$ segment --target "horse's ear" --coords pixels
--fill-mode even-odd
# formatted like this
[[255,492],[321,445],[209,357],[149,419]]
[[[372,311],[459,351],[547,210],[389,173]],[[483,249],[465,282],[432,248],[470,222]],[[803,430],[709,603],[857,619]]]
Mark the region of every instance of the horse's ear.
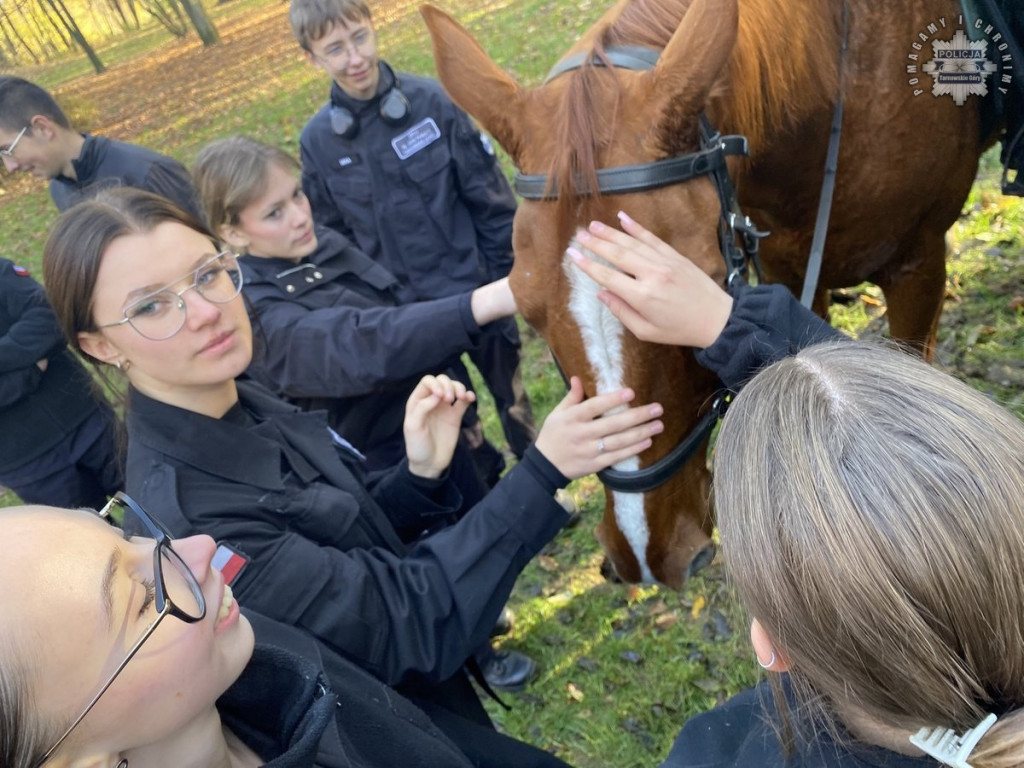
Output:
[[455,103],[472,116],[492,135],[511,157],[514,162],[518,162],[519,141],[517,127],[520,123],[522,99],[524,92],[517,82],[496,64],[470,34],[449,15],[431,5],[423,5],[420,10],[432,38],[435,62],[440,81]]
[[662,131],[664,136],[679,135],[679,120],[690,120],[704,110],[709,95],[723,67],[731,55],[737,38],[738,26],[738,0],[694,0],[662,53],[654,70],[647,76],[648,102],[661,115]]

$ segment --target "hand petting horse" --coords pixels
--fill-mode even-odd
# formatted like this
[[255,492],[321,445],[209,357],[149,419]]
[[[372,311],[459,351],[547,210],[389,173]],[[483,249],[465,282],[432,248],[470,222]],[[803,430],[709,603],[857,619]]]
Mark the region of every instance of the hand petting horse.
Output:
[[[589,395],[629,385],[641,399],[665,404],[665,431],[643,457],[618,464],[598,534],[621,577],[679,586],[712,555],[705,440],[715,419],[715,378],[697,365],[690,350],[639,341],[594,297],[599,286],[573,267],[566,253],[578,228],[593,219],[613,224],[622,209],[721,283],[739,270],[735,254],[752,251],[759,235],[744,217],[772,235],[759,243],[765,279],[784,283],[799,294],[815,227],[830,133],[840,95],[842,132],[832,211],[814,306],[821,314],[827,310],[828,289],[871,280],[884,290],[891,335],[917,347],[930,359],[945,287],[945,232],[956,219],[974,178],[980,153],[991,137],[981,135],[978,96],[957,102],[910,85],[907,64],[921,66],[932,56],[930,43],[963,23],[955,0],[922,0],[890,4],[864,0],[734,0],[621,0],[573,46],[540,87],[520,87],[449,15],[424,6],[441,81],[450,95],[502,144],[520,171],[522,202],[515,220],[513,290],[524,317],[544,335],[566,375],[579,375]],[[675,474],[659,458],[690,456]]]

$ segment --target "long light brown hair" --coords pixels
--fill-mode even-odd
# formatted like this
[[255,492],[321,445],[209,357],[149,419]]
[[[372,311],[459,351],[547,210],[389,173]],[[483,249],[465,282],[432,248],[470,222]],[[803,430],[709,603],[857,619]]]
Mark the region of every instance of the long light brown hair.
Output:
[[878,346],[854,343],[810,348],[764,371],[740,394],[725,420],[716,449],[714,491],[723,549],[740,597],[791,662],[794,695],[813,723],[836,726],[846,712],[901,731],[940,726],[961,732],[976,725],[988,711],[1001,717],[969,759],[974,768],[1010,768],[1024,763],[1024,594],[1024,424],[980,393],[910,356]]

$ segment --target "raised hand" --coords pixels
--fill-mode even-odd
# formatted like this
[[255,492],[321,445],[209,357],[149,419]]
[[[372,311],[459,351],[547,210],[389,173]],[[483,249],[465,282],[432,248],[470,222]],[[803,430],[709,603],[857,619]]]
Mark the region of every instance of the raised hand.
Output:
[[407,401],[403,429],[410,472],[421,477],[437,478],[449,466],[460,431],[462,417],[468,405],[476,400],[475,395],[462,384],[442,374],[437,376],[427,375],[421,379]]
[[549,415],[542,426],[536,442],[537,449],[565,476],[574,479],[602,470],[618,462],[636,455],[652,445],[651,436],[663,431],[663,423],[657,419],[664,413],[660,404],[626,407],[636,396],[631,389],[623,389],[589,398],[584,401],[582,384],[576,376],[571,378],[569,393]]
[[612,266],[601,264],[574,248],[567,250],[576,266],[601,286],[598,297],[624,325],[640,339],[659,343],[704,348],[713,344],[724,328],[732,310],[733,298],[691,261],[620,211],[619,216],[624,232],[599,222],[592,222],[587,231],[576,232],[579,244]]

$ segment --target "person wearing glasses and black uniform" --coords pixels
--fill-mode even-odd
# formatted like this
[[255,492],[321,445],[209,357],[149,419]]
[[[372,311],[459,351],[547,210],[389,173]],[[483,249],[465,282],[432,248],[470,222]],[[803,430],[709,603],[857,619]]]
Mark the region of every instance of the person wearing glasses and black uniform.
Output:
[[199,215],[188,172],[178,161],[149,149],[104,137],[76,131],[58,104],[47,91],[31,82],[15,76],[0,76],[0,157],[9,172],[21,171],[49,181],[51,197],[60,212],[103,188],[123,186],[144,189],[166,197],[194,215]]
[[394,530],[414,518],[449,513],[460,501],[446,470],[472,393],[445,376],[425,376],[409,399],[404,427],[407,458],[387,471],[368,476],[351,446],[329,430],[324,412],[301,412],[253,381],[237,380],[252,360],[252,328],[240,293],[242,280],[234,253],[218,251],[216,238],[198,222],[160,198],[135,189],[109,191],[66,212],[54,225],[43,256],[47,291],[66,337],[93,362],[121,368],[129,383],[127,490],[178,537],[207,532],[230,550],[229,562],[248,560],[243,571],[231,565],[232,588],[242,605],[306,630],[415,701],[460,748],[486,766],[562,765],[554,756],[496,734],[462,667],[491,631],[521,569],[567,523],[568,513],[553,497],[558,486],[643,452],[662,428],[658,404],[624,408],[634,394],[624,389],[585,399],[578,378],[516,467],[457,523],[405,547]]
[[[303,185],[317,223],[337,230],[398,279],[402,303],[451,297],[507,276],[513,265],[512,224],[517,203],[489,142],[433,79],[395,71],[378,54],[378,43],[370,8],[363,0],[297,0],[290,3],[289,18],[296,39],[309,62],[331,78],[330,99],[306,124],[300,138]],[[536,437],[532,408],[522,383],[519,333],[514,317],[489,323],[469,356],[492,395],[511,452],[519,458]],[[485,477],[500,472],[500,455],[493,454],[488,467],[482,453],[478,455]],[[458,378],[469,387],[469,374],[458,360]]]
[[[217,547],[209,536],[199,535],[173,541],[161,525],[129,497],[119,492],[99,514],[37,506],[0,509],[0,537],[7,553],[0,560],[0,584],[5,596],[0,619],[0,764],[7,768],[41,768],[45,765],[87,765],[122,768],[169,765],[292,768],[395,768],[471,768],[474,763],[412,702],[300,630],[240,609],[215,562]],[[140,531],[140,538],[123,535],[120,525]],[[497,742],[513,740],[494,734]]]

